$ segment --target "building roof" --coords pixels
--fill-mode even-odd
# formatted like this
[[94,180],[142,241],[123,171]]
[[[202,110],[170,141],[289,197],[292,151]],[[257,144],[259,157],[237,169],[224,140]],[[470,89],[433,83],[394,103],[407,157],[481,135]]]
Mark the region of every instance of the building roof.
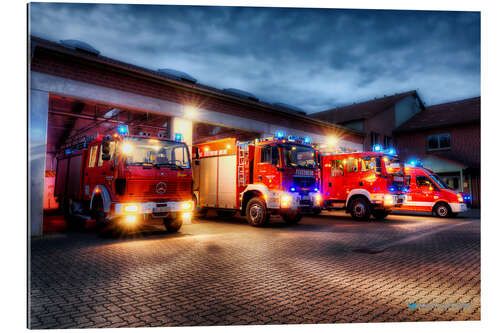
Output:
[[370,118],[381,112],[386,110],[391,107],[399,101],[409,96],[416,96],[418,99],[418,93],[414,90],[405,92],[379,98],[364,102],[336,108],[311,114],[310,117],[334,123],[340,124],[356,120],[360,120]]
[[31,46],[31,55],[33,56],[36,48],[41,47],[53,51],[77,57],[81,59],[108,66],[150,79],[163,82],[163,83],[199,93],[229,100],[241,104],[251,105],[265,111],[280,114],[286,114],[288,117],[297,118],[306,122],[315,124],[329,128],[339,129],[345,132],[363,136],[363,133],[355,130],[318,119],[309,116],[298,112],[258,100],[254,100],[235,95],[224,90],[198,83],[188,82],[169,77],[164,75],[160,72],[103,56],[100,52],[98,54],[86,52],[77,49],[66,47],[60,43],[58,43],[34,36],[30,36]]
[[479,122],[480,120],[480,97],[475,97],[458,101],[430,106],[421,111],[397,128],[396,128],[395,132],[409,132],[424,129],[435,128],[459,124]]

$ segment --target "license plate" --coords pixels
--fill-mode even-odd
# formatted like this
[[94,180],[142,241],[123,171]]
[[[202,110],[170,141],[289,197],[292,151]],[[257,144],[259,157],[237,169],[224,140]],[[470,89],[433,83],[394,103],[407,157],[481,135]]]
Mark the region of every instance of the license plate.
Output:
[[168,211],[168,207],[156,207],[153,209],[153,213],[161,213],[166,212]]

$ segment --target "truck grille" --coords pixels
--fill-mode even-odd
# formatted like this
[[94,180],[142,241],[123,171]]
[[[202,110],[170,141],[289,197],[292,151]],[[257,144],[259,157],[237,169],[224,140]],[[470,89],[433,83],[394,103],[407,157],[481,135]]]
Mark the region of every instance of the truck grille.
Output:
[[305,188],[312,188],[314,187],[316,182],[314,177],[301,177],[295,176],[293,179],[294,183],[294,186],[300,189]]
[[144,194],[149,195],[159,196],[158,195],[169,197],[178,194],[187,192],[191,191],[190,190],[191,183],[181,183],[167,184],[166,188],[164,193],[159,194],[157,191],[157,184],[153,184],[149,187],[149,191]]
[[[134,180],[127,182],[127,195],[132,196],[143,197],[147,197],[152,199],[156,198],[169,199],[175,199],[177,200],[182,199],[191,198],[191,182],[189,181],[172,183],[166,182],[161,182],[162,183],[159,187],[158,184],[159,182],[146,182]],[[160,191],[157,189],[160,188]]]

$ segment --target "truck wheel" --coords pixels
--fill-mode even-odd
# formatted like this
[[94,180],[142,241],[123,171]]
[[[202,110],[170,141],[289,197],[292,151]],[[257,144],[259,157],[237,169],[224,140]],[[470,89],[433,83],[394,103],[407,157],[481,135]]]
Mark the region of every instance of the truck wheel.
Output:
[[232,217],[236,215],[236,211],[228,210],[217,210],[217,213],[218,217],[224,218],[228,218]]
[[439,203],[434,207],[433,211],[435,215],[441,218],[443,218],[450,217],[452,213],[451,208],[445,203]]
[[302,216],[300,213],[296,212],[292,213],[285,213],[281,214],[281,216],[285,222],[287,224],[292,225],[296,224],[301,220]]
[[389,215],[390,211],[384,210],[374,210],[372,213],[373,217],[377,220],[382,220],[386,218]]
[[182,215],[178,214],[173,218],[164,218],[163,220],[165,227],[168,232],[177,232],[181,227],[183,222],[182,219]]
[[360,197],[353,199],[350,205],[350,213],[352,217],[356,220],[360,221],[364,221],[368,220],[371,214],[370,206],[368,201],[364,198]]
[[253,197],[248,203],[246,207],[246,215],[248,223],[253,226],[259,227],[263,226],[268,223],[270,216],[267,211],[265,203],[262,199],[258,197]]

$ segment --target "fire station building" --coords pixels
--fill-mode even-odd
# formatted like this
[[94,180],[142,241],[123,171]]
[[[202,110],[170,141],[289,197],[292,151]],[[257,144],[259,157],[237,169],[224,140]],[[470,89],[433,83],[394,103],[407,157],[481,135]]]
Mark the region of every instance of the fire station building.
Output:
[[29,197],[30,235],[41,235],[43,231],[44,212],[58,208],[52,195],[56,165],[56,156],[67,146],[80,140],[86,136],[98,134],[110,135],[118,124],[127,124],[135,134],[173,138],[175,134],[182,134],[183,140],[190,146],[205,140],[232,137],[245,140],[271,136],[279,130],[289,135],[310,137],[313,143],[326,144],[333,143],[346,150],[363,150],[364,137],[363,132],[309,117],[303,111],[285,103],[263,101],[253,94],[234,88],[219,89],[202,84],[189,74],[171,69],[151,70],[108,58],[88,44],[80,41],[72,40],[57,42],[31,37],[30,41],[29,74],[29,169]]

